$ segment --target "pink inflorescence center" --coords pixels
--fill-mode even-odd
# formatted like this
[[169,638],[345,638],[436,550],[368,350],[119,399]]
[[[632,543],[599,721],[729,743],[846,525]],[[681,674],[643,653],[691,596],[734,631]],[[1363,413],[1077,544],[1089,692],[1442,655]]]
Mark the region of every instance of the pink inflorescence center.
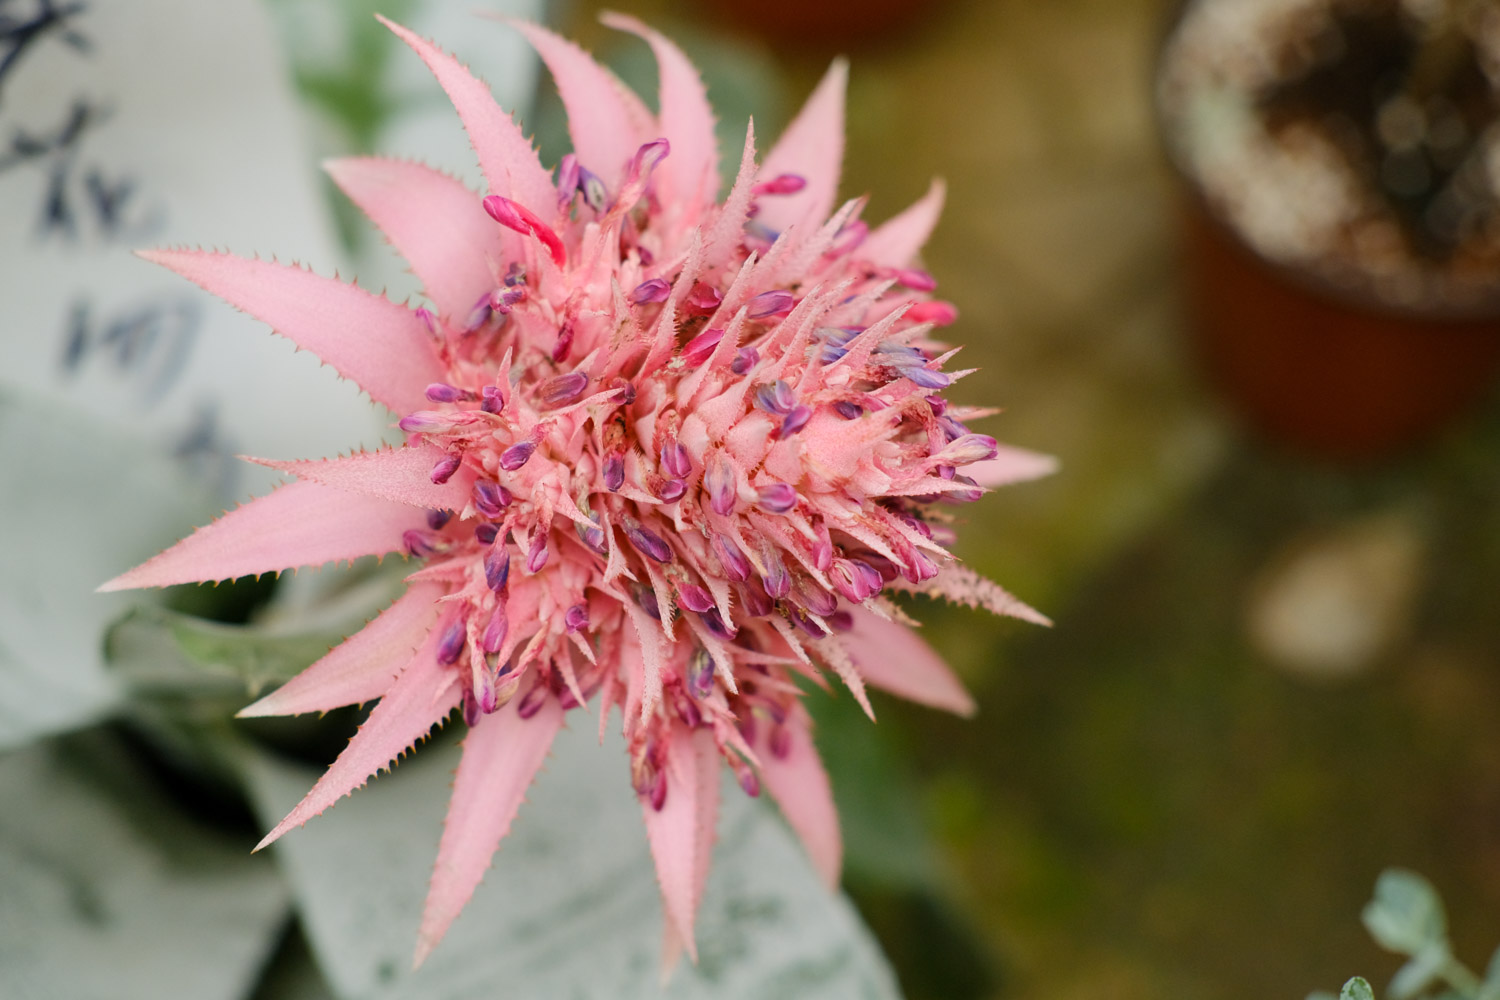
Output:
[[423,922],[418,960],[434,947],[479,881],[568,710],[595,705],[602,730],[618,707],[667,912],[668,953],[689,951],[717,813],[717,773],[726,762],[747,794],[771,791],[825,879],[836,881],[841,851],[836,818],[797,683],[831,669],[867,710],[866,682],[923,703],[967,713],[973,703],[887,595],[896,590],[929,594],[1038,622],[1046,620],[952,558],[951,510],[993,486],[1048,473],[1051,461],[970,431],[966,422],[993,412],[948,404],[940,393],[963,375],[933,332],[957,317],[914,258],[940,213],[942,186],[874,230],[860,220],[863,198],[834,207],[842,147],[844,65],[837,63],[760,167],[751,127],[729,192],[721,203],[712,116],[696,73],[672,43],[629,18],[609,19],[650,42],[662,67],[659,117],[577,48],[537,26],[518,24],[557,78],[576,148],[551,172],[479,83],[443,51],[393,24],[435,73],[466,125],[492,192],[482,198],[440,172],[405,162],[365,158],[331,163],[332,175],[409,260],[432,306],[411,309],[294,267],[190,250],[146,253],[309,348],[398,414],[404,446],[327,461],[268,461],[299,480],[241,507],[107,585],[106,589],[224,578],[400,550],[419,560],[405,595],[356,635],[241,714],[298,714],[380,699],[359,734],[265,844],[321,812],[395,759],[458,707],[469,727]]

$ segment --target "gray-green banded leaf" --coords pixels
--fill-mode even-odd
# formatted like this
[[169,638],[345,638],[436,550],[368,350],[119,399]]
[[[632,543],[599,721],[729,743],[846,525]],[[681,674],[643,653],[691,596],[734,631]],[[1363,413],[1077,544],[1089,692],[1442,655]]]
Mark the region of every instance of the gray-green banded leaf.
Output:
[[0,761],[0,937],[0,996],[22,1000],[159,1000],[170,995],[203,1000],[238,1000],[248,994],[290,913],[288,896],[271,863],[180,815],[142,775],[122,763],[123,747],[96,732],[14,751]]
[[[405,1000],[411,998],[565,997],[569,1000],[655,998],[882,1000],[900,995],[886,963],[847,900],[826,890],[775,813],[726,782],[720,837],[698,924],[699,963],[680,966],[664,991],[660,985],[661,910],[655,877],[621,742],[615,735],[598,747],[592,718],[579,713],[573,730],[564,730],[488,875],[446,938],[419,972],[409,972],[424,895],[444,816],[458,746],[445,738],[423,748],[395,770],[277,843],[274,849],[298,900],[309,939],[331,985],[343,1000]],[[245,766],[256,807],[269,827],[303,796],[318,772],[256,755]]]
[[1374,1000],[1374,993],[1369,983],[1363,977],[1354,977],[1344,984],[1340,994],[1339,1000]]
[[1374,899],[1363,910],[1362,919],[1371,936],[1383,947],[1394,952],[1414,956],[1435,945],[1446,941],[1446,919],[1440,898],[1430,882],[1416,873],[1399,869],[1388,869],[1377,880]]

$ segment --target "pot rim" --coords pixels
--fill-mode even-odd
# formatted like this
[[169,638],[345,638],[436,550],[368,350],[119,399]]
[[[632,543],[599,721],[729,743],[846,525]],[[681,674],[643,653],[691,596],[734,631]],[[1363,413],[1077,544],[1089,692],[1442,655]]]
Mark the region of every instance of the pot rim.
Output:
[[1414,302],[1405,302],[1382,296],[1376,290],[1376,281],[1362,269],[1357,272],[1362,279],[1352,283],[1338,282],[1315,268],[1270,258],[1247,241],[1238,226],[1215,206],[1198,177],[1186,166],[1171,139],[1173,130],[1161,102],[1161,83],[1167,50],[1188,10],[1199,3],[1227,2],[1231,0],[1169,0],[1155,42],[1151,76],[1151,113],[1156,126],[1157,148],[1195,209],[1239,248],[1288,283],[1360,311],[1422,319],[1434,319],[1457,322],[1471,322],[1500,319],[1500,273],[1496,277],[1488,294],[1461,303],[1431,293]]

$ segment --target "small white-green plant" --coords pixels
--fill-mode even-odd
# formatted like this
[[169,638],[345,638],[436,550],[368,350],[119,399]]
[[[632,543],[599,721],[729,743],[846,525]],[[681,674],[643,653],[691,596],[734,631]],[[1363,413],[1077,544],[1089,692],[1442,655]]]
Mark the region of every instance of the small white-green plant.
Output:
[[[1374,940],[1385,949],[1409,958],[1385,989],[1388,1000],[1500,1000],[1500,948],[1494,954],[1483,979],[1454,956],[1448,935],[1446,915],[1440,898],[1429,880],[1413,872],[1392,868],[1382,873],[1376,884],[1374,897],[1362,912],[1362,921]],[[1374,992],[1366,980],[1355,976],[1344,985],[1337,1000],[1374,1000]],[[1307,1000],[1334,1000],[1332,994],[1319,992],[1310,995]]]

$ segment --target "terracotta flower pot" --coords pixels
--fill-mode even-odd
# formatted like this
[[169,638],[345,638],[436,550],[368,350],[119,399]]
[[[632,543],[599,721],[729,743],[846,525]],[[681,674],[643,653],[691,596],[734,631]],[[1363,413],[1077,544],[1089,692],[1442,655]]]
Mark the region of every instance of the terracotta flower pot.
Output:
[[[1200,358],[1211,380],[1238,412],[1263,434],[1305,452],[1336,459],[1368,459],[1389,455],[1420,443],[1475,406],[1490,389],[1500,368],[1500,268],[1486,276],[1483,269],[1465,275],[1464,295],[1446,294],[1441,282],[1431,282],[1400,298],[1387,293],[1404,275],[1374,279],[1347,265],[1337,281],[1324,261],[1277,261],[1254,245],[1214,191],[1207,191],[1170,132],[1166,139],[1185,191],[1180,201],[1187,317]],[[1226,0],[1196,0],[1181,5],[1172,30],[1195,5]],[[1175,126],[1171,114],[1161,111],[1164,128]]]

